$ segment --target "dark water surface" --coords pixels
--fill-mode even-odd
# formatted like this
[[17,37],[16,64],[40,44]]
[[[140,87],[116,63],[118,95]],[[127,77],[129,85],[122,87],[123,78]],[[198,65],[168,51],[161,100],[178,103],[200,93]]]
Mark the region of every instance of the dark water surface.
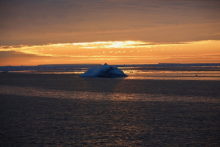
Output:
[[32,74],[0,74],[0,146],[220,146],[220,140],[220,81],[210,80],[145,80],[123,79],[83,78],[79,78],[78,75],[60,75]]

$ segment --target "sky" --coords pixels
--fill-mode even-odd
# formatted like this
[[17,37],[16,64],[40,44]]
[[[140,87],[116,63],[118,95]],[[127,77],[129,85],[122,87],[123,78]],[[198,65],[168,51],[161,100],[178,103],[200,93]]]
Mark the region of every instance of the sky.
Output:
[[11,66],[28,65],[51,64],[89,64],[87,63],[101,64],[105,63],[112,64],[144,64],[167,63],[220,63],[220,0],[91,0],[0,0],[0,66],[13,65]]

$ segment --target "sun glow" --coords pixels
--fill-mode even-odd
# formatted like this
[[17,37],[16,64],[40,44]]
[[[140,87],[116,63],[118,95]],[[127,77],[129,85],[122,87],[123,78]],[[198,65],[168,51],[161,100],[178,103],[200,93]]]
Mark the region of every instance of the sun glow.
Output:
[[[71,56],[71,54],[67,53],[69,54],[64,55],[61,53],[65,50],[70,50],[89,49],[118,49],[145,48],[150,48],[151,46],[152,45],[148,42],[138,41],[99,41],[97,42],[91,42],[71,43],[61,43],[55,44],[39,45],[35,45],[29,46],[25,45],[13,46],[2,46],[0,47],[0,51],[15,51],[24,53],[29,54],[33,54],[39,56],[52,56],[56,57],[63,56]],[[56,50],[60,50],[60,52],[56,54]],[[121,53],[119,50],[118,53]],[[47,53],[50,52],[52,53]]]
[[49,46],[68,46],[75,45],[73,46],[83,48],[90,49],[105,48],[105,49],[118,48],[131,48],[146,47],[144,48],[149,47],[150,43],[149,42],[137,41],[100,41],[96,42],[92,42],[78,43],[74,43],[58,44],[53,44]]

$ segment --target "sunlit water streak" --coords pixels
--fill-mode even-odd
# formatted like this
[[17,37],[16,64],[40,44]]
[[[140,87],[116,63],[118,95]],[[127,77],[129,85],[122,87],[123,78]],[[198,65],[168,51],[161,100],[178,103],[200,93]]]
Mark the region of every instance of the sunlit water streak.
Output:
[[169,102],[173,101],[174,102],[182,101],[183,102],[200,102],[219,103],[220,99],[213,98],[205,96],[206,97],[196,96],[178,96],[172,95],[154,94],[134,93],[130,93],[100,92],[91,92],[83,91],[85,92],[75,91],[71,91],[73,92],[62,90],[55,90],[45,89],[30,87],[7,86],[6,86],[1,85],[0,88],[0,93],[2,94],[6,94],[24,96],[34,96],[38,97],[55,98],[67,98],[76,99],[89,100],[110,101],[152,101]]
[[220,80],[220,71],[175,71],[151,70],[126,70],[125,73],[129,75],[127,78],[128,79],[147,79],[164,80]]

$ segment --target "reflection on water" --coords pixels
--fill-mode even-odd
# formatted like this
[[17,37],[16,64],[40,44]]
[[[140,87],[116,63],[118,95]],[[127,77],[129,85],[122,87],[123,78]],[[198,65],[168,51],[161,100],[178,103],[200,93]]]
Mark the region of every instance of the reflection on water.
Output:
[[172,101],[193,102],[200,102],[219,103],[220,99],[213,98],[209,97],[189,96],[178,96],[172,95],[154,94],[134,93],[128,93],[98,92],[91,92],[83,91],[85,92],[75,91],[71,91],[73,92],[62,90],[53,90],[45,89],[30,87],[26,87],[6,86],[0,86],[0,93],[2,94],[6,94],[24,96],[34,96],[38,97],[57,98],[65,98],[78,99],[87,100],[112,101],[162,101],[160,102],[165,101],[165,102]]
[[[220,130],[220,116],[219,81],[197,80],[140,80],[141,75],[134,79],[128,79],[137,73],[131,73],[131,76],[127,78],[81,78],[77,75],[73,74],[9,74],[0,74],[0,146],[219,146]],[[165,74],[174,74],[168,72]]]
[[16,73],[31,74],[81,74],[85,72],[87,70],[82,70],[68,71],[36,71],[32,70],[28,71],[27,70],[25,71],[11,71],[8,73]]
[[124,72],[129,76],[125,79],[143,79],[168,80],[220,80],[220,71],[176,71],[152,70],[125,70]]

